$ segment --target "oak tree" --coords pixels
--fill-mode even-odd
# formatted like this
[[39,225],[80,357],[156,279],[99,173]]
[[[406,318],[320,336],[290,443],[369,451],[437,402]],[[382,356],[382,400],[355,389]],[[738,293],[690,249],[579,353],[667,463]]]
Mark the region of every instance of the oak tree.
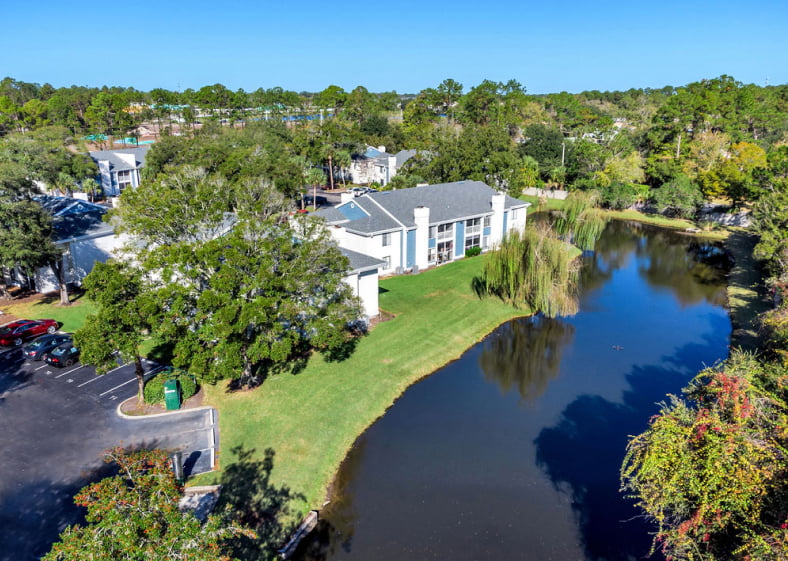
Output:
[[194,561],[231,561],[227,553],[229,541],[241,535],[254,535],[250,531],[229,520],[223,515],[209,515],[203,523],[192,512],[179,509],[179,501],[183,494],[183,486],[175,479],[168,456],[161,450],[130,452],[117,448],[106,452],[105,461],[117,467],[117,474],[86,486],[75,497],[76,504],[87,509],[86,526],[71,525],[61,535],[48,554],[43,557],[43,561],[91,561],[97,559],[111,559],[117,561],[179,560],[188,559]]

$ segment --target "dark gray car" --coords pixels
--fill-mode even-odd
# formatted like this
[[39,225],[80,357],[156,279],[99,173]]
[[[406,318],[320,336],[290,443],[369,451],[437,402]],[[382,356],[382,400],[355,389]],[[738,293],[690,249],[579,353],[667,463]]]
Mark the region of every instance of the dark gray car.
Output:
[[24,346],[22,350],[24,358],[35,361],[42,360],[45,353],[61,345],[72,341],[71,335],[67,334],[53,334],[49,335],[45,335]]

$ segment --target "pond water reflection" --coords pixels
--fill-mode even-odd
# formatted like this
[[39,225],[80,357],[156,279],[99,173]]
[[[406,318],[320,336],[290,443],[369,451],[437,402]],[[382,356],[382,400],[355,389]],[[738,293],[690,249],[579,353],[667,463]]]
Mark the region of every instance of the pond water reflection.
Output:
[[579,315],[566,319],[526,318],[505,324],[454,362],[409,389],[397,403],[359,439],[338,473],[331,502],[321,513],[323,520],[317,539],[308,544],[306,559],[399,561],[405,559],[497,560],[502,558],[572,560],[623,560],[641,558],[649,551],[649,530],[630,503],[618,495],[618,473],[628,435],[641,432],[667,392],[677,392],[697,370],[726,356],[730,333],[719,250],[681,235],[614,221],[605,231],[593,254],[586,255]]

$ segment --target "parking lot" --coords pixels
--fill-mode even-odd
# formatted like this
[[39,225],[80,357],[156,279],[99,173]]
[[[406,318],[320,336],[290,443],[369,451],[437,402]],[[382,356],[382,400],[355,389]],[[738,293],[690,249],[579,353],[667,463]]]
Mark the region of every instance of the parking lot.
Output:
[[[114,408],[127,399],[136,395],[137,387],[133,364],[121,365],[103,375],[97,375],[92,367],[86,366],[78,363],[70,367],[58,368],[41,361],[25,361],[16,375],[26,376],[31,371],[41,377],[46,377],[46,380],[58,381],[57,391],[80,394],[93,398],[106,407]],[[146,379],[162,369],[162,367],[146,361]]]
[[[119,404],[137,394],[137,386],[133,364],[121,365],[104,375],[96,375],[93,368],[79,364],[64,368],[53,367],[43,362],[24,361],[20,348],[0,348],[0,447],[3,457],[0,461],[0,545],[0,559],[38,559],[67,525],[78,522],[82,513],[73,504],[73,495],[86,484],[107,474],[101,459],[103,450],[119,445],[130,448],[157,448],[182,451],[186,473],[195,474],[211,470],[218,439],[216,412],[208,407],[159,416],[127,418],[118,415]],[[145,361],[146,376],[151,376],[162,369],[160,365]]]

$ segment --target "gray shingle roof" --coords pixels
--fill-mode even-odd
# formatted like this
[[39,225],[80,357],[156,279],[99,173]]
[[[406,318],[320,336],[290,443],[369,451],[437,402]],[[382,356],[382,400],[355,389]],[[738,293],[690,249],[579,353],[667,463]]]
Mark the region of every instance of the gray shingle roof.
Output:
[[341,247],[340,250],[350,261],[350,273],[359,273],[380,268],[386,263],[379,259],[353,251]]
[[343,214],[335,207],[324,207],[316,210],[313,214],[321,217],[327,222],[331,224],[335,224],[343,222],[347,220]]
[[80,238],[88,236],[95,237],[99,237],[114,234],[114,230],[111,225],[103,221],[103,213],[91,212],[88,213],[68,215],[54,219],[54,225],[57,239],[54,242],[60,242],[75,238]]
[[55,243],[88,236],[99,236],[112,235],[114,231],[111,225],[104,222],[103,218],[107,211],[105,207],[92,203],[67,197],[57,197],[46,195],[33,197],[42,207],[52,214],[55,233]]
[[[329,224],[340,224],[350,231],[366,235],[395,230],[404,227],[408,229],[415,228],[413,212],[416,207],[423,206],[430,208],[430,225],[490,214],[492,197],[497,191],[479,181],[460,181],[370,194],[354,199],[354,203],[365,211],[368,216],[354,220],[348,220],[340,211],[333,209],[329,212],[317,211],[318,215],[326,219]],[[524,208],[531,205],[526,202],[506,196],[504,209]]]
[[396,165],[398,169],[406,162],[417,154],[417,151],[413,149],[409,150],[401,150],[395,155],[396,159]]
[[[89,152],[90,157],[96,161],[102,160],[106,160],[110,162],[111,169],[118,171],[136,169],[144,167],[146,155],[151,146],[147,145],[138,147],[126,149],[97,151]],[[135,158],[136,165],[132,166],[126,161],[118,156],[118,154],[132,154]]]

